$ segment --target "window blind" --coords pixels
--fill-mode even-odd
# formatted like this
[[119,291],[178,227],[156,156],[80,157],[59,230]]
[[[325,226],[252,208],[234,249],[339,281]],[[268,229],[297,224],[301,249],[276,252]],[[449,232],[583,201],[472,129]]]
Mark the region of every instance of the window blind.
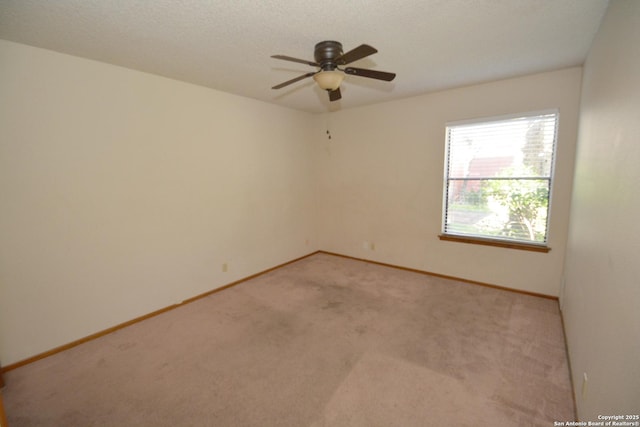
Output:
[[447,125],[446,135],[446,171],[444,195],[443,233],[501,239],[544,244],[547,240],[547,230],[558,117],[557,111],[544,113]]

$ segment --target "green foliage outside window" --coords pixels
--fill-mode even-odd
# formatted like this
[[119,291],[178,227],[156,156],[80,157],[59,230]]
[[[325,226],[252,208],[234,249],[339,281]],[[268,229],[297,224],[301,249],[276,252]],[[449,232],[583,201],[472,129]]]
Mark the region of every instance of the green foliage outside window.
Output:
[[492,180],[485,182],[484,188],[487,195],[501,205],[507,207],[509,214],[508,222],[504,226],[502,234],[508,237],[523,238],[533,241],[543,241],[545,228],[549,194],[548,181],[544,180]]

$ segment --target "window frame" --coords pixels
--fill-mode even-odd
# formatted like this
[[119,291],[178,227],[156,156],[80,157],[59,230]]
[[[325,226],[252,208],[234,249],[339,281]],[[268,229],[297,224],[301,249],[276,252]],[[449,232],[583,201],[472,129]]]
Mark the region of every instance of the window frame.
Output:
[[[441,225],[441,232],[438,236],[440,240],[445,241],[476,244],[546,253],[551,250],[548,244],[551,233],[551,227],[552,205],[557,153],[560,118],[559,109],[555,108],[494,116],[490,116],[449,122],[445,123],[445,139],[443,193]],[[509,238],[502,238],[498,236],[469,234],[446,231],[446,223],[449,204],[448,191],[450,180],[450,127],[477,124],[485,124],[521,118],[529,118],[550,114],[555,115],[555,123],[548,181],[549,186],[545,232],[545,239],[541,242],[528,241]]]

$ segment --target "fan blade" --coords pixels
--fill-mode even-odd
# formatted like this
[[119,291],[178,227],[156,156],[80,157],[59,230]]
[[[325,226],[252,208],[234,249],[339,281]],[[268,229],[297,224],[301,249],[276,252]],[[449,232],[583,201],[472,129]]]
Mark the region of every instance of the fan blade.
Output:
[[308,65],[313,66],[319,67],[320,65],[318,63],[301,59],[299,59],[283,55],[273,55],[270,57],[277,59],[283,60],[300,63]]
[[350,67],[348,67],[343,71],[347,74],[370,78],[387,81],[392,81],[396,76],[396,74],[387,72],[365,69]]
[[329,98],[331,102],[341,99],[341,92],[339,86],[338,88],[332,91],[328,91],[329,95]]
[[271,88],[274,89],[279,89],[306,78],[313,76],[317,72],[310,72],[287,81],[273,87]]
[[363,58],[373,54],[377,52],[377,50],[371,46],[364,44],[351,50],[336,58],[335,62],[342,65],[345,65]]

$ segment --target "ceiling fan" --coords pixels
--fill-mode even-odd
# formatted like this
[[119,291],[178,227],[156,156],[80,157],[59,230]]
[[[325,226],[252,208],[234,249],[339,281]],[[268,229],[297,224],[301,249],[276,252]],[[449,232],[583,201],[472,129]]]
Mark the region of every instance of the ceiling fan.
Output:
[[369,45],[363,44],[343,54],[342,44],[336,41],[323,41],[315,45],[314,54],[315,61],[309,61],[295,58],[283,55],[273,55],[272,58],[300,63],[319,68],[317,71],[307,73],[272,87],[272,89],[279,89],[309,77],[313,77],[319,87],[328,92],[330,101],[335,101],[341,99],[340,85],[346,74],[376,79],[386,81],[391,81],[396,77],[395,73],[386,72],[352,67],[340,68],[340,67],[364,58],[377,52],[377,50]]

